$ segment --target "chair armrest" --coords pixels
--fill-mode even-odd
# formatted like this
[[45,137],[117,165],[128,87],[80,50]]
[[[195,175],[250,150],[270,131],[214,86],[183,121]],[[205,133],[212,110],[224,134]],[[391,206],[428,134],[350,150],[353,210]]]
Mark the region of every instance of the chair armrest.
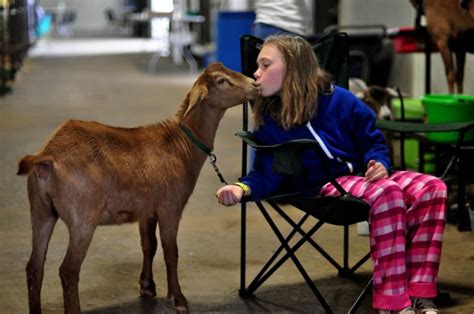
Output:
[[239,131],[234,134],[239,137],[248,145],[257,149],[281,150],[286,150],[303,149],[314,148],[318,145],[315,140],[307,139],[297,139],[288,141],[283,143],[271,145],[262,145],[257,143],[253,136],[252,132],[244,131]]
[[[464,142],[464,137],[467,132],[474,129],[474,121],[468,122],[437,123],[421,123],[405,122],[393,121],[377,120],[376,127],[381,130],[392,132],[399,132],[400,134],[411,133],[447,132],[455,131],[459,132],[457,141],[455,145],[454,153],[445,169],[440,177],[441,179],[445,179],[449,171],[458,160],[459,155]],[[401,152],[403,150],[403,145],[404,141],[400,141]],[[401,154],[402,158],[402,168],[404,168],[404,162],[403,158],[404,154]]]
[[[326,157],[317,141],[310,139],[296,139],[278,144],[270,145],[261,145],[256,142],[253,136],[253,133],[246,131],[240,131],[235,133],[235,135],[241,138],[248,145],[257,149],[261,149],[266,150],[273,154],[273,163],[272,167],[275,172],[285,175],[293,175],[300,176],[304,174],[303,163],[301,159],[301,152],[310,149],[314,149],[319,156],[320,156],[327,182],[331,182],[342,195],[349,194],[335,179],[328,171],[329,168],[326,163]],[[295,193],[305,194],[308,192],[306,191]],[[292,194],[291,193],[282,197],[286,198]]]
[[237,132],[236,135],[243,139],[246,144],[260,151],[265,151],[273,155],[273,160],[272,169],[277,173],[284,175],[300,176],[304,175],[304,171],[302,157],[302,152],[306,150],[317,150],[319,146],[315,140],[307,139],[297,139],[273,145],[261,145],[256,142],[251,132]]
[[407,122],[395,121],[377,120],[376,125],[378,129],[387,131],[403,133],[418,133],[441,132],[448,132],[453,131],[466,132],[471,129],[474,129],[474,122],[463,122],[441,123],[426,123]]

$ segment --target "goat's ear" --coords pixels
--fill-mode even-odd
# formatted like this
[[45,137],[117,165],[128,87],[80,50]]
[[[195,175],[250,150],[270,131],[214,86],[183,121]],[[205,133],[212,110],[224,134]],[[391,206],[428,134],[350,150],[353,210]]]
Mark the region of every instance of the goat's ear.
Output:
[[[394,97],[398,97],[398,94],[396,90],[392,88],[388,87],[386,87],[386,90],[390,96]],[[403,96],[403,93],[402,94]]]
[[363,80],[359,78],[349,78],[349,81],[350,85],[354,85],[357,89],[363,90],[367,90],[368,88],[367,83]]
[[[394,97],[398,97],[398,92],[393,88],[387,87],[386,89],[389,94],[390,95]],[[407,97],[410,95],[406,93],[404,93],[406,92],[401,91],[402,97]]]
[[205,83],[203,82],[202,82],[192,87],[192,90],[190,91],[189,100],[188,106],[186,111],[184,114],[185,117],[190,111],[192,109],[197,105],[206,97],[208,93],[208,89]]

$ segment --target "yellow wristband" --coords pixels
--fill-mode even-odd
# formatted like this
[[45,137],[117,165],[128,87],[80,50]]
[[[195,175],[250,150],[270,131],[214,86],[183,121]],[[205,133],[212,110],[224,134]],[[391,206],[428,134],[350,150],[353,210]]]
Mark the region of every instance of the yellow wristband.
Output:
[[239,186],[244,192],[244,196],[246,196],[250,195],[250,187],[245,184],[240,182],[236,182],[235,184],[234,182],[234,185]]

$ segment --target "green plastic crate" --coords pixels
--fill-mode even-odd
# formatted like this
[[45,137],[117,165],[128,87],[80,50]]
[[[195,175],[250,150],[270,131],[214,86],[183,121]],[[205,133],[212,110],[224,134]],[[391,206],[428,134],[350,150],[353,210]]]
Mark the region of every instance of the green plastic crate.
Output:
[[[427,123],[434,123],[459,122],[467,122],[474,121],[474,96],[461,95],[457,94],[447,95],[449,94],[430,94],[422,97],[422,103],[427,115]],[[451,143],[457,141],[458,132],[437,132],[433,133],[427,133],[427,139],[428,139],[434,142]],[[474,130],[467,133],[465,136],[465,141],[474,141]]]

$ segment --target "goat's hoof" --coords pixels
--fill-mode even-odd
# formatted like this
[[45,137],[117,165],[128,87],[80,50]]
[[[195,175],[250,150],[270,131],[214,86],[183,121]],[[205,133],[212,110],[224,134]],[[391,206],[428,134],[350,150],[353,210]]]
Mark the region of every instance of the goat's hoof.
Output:
[[186,299],[184,297],[175,299],[175,307],[176,313],[182,314],[186,314],[190,312],[189,311],[188,305]]
[[172,293],[169,292],[167,296],[169,300],[174,300],[175,305],[176,313],[184,314],[189,312],[188,304],[186,299],[182,294],[177,296],[176,296]]
[[156,296],[156,288],[154,282],[147,284],[140,284],[140,293],[141,297],[150,298]]
[[176,312],[176,313],[183,314],[188,314],[189,312],[188,306],[187,305],[183,305],[181,306],[175,306]]

